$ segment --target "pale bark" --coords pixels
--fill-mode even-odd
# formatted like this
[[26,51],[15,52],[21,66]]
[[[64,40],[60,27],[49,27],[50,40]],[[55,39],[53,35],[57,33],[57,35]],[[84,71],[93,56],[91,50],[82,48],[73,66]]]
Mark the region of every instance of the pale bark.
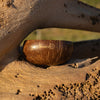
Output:
[[17,58],[19,53],[18,53],[17,49],[21,41],[32,31],[39,28],[55,27],[66,28],[70,28],[88,30],[93,31],[100,32],[100,10],[83,4],[84,3],[81,3],[77,0],[1,0],[0,3],[0,65],[6,64],[7,63]]

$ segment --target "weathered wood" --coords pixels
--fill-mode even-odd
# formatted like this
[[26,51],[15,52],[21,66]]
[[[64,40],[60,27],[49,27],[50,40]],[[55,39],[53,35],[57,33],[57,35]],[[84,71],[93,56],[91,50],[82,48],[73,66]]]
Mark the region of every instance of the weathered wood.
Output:
[[[31,100],[39,95],[42,97],[42,93],[43,95],[45,90],[47,92],[51,89],[55,94],[55,96],[54,97],[51,93],[53,99],[56,100],[60,100],[62,97],[61,91],[53,89],[56,87],[54,86],[62,86],[63,83],[65,86],[69,86],[71,84],[79,84],[87,82],[86,78],[86,74],[89,74],[93,69],[95,70],[96,68],[98,73],[100,70],[99,64],[100,66],[100,61],[97,62],[92,65],[86,66],[85,66],[82,68],[78,68],[76,69],[71,67],[67,65],[57,66],[51,66],[50,68],[46,69],[36,68],[36,67],[23,62],[18,62],[16,61],[10,64],[11,65],[6,66],[6,68],[0,72],[0,99],[5,98],[6,95],[8,95],[6,100],[13,100],[12,98],[18,98],[14,100],[20,100],[25,97],[31,97],[31,95],[35,95],[31,98],[27,100]],[[92,86],[92,90],[96,91],[95,88],[92,83],[90,83]],[[100,81],[98,77],[97,79],[98,80],[97,84],[99,85]],[[89,80],[94,82],[94,79]],[[96,76],[98,74],[97,72]],[[75,93],[78,94],[78,93],[79,92]],[[18,96],[18,97],[16,96],[17,94]],[[84,98],[86,96],[85,94]],[[19,89],[19,93],[18,91]],[[88,92],[87,90],[86,92]],[[47,97],[49,97],[48,95]],[[100,92],[100,89],[99,90]]]
[[19,53],[18,52],[17,48],[21,41],[32,31],[39,28],[56,27],[65,28],[80,29],[84,30],[95,31],[100,32],[100,9],[97,9],[83,3],[82,3],[78,0],[22,0],[0,0],[0,65],[6,64],[17,58]]
[[74,44],[74,48],[73,57],[72,58],[81,59],[84,58],[82,59],[86,58],[90,58],[95,57],[97,56],[100,57],[100,52],[99,54],[100,50],[100,39],[96,39],[98,40],[90,40],[86,41],[76,42]]
[[[88,53],[86,52],[84,52],[84,58],[82,53],[80,53],[79,58],[77,55],[75,59],[75,52],[78,54],[78,52],[81,52],[84,48],[91,49],[89,48],[88,48],[88,44],[90,44],[90,40],[89,42],[87,41],[88,42],[75,43],[74,46],[76,48],[74,53],[73,54],[73,58],[68,62],[64,65],[56,66],[51,66],[46,69],[40,68],[28,63],[29,62],[23,61],[15,61],[7,65],[0,73],[0,100],[9,100],[23,100],[21,99],[28,100],[26,99],[31,100],[38,98],[42,98],[44,100],[43,98],[50,98],[50,100],[57,100],[66,99],[70,100],[72,97],[72,100],[75,98],[85,98],[83,99],[90,98],[99,98],[100,86],[100,61],[98,57],[96,58],[95,56],[97,55],[93,55],[92,58],[89,58],[89,55],[86,55]],[[77,63],[78,67],[79,68],[75,68],[75,63]],[[93,45],[95,42],[96,41],[92,41]],[[78,49],[80,47],[83,49]],[[70,93],[70,92],[73,94],[72,96]],[[99,49],[99,45],[97,45],[98,47]],[[89,53],[91,54],[91,52],[88,52]],[[66,89],[69,88],[68,90]],[[75,90],[76,92],[73,91]]]
[[[92,48],[92,51],[91,50],[88,46],[93,43],[78,43],[80,44],[79,48],[76,42],[75,46],[75,50],[73,54],[72,61],[64,65],[60,66],[52,66],[46,69],[43,69],[32,65],[24,61],[13,61],[11,64],[10,62],[18,57],[19,54],[17,48],[21,41],[32,31],[39,28],[53,27],[81,29],[86,30],[100,32],[100,9],[97,9],[79,2],[78,0],[9,0],[0,0],[0,100],[19,100],[26,99],[30,100],[34,98],[38,98],[45,97],[56,100],[62,99],[66,99],[68,97],[73,98],[77,97],[74,95],[80,95],[79,98],[87,98],[86,94],[90,95],[87,97],[90,98],[90,97],[94,99],[99,97],[98,95],[100,91],[100,61],[96,59],[94,60],[96,61],[93,60],[95,56],[99,56],[99,53],[97,49],[99,48],[98,42],[96,49]],[[1,70],[2,65],[4,65],[5,63],[5,67]],[[81,61],[86,61],[87,65],[83,62]],[[88,57],[93,57],[93,59],[92,59]],[[83,60],[86,59],[89,58],[89,60]],[[75,69],[74,67],[80,67]],[[77,86],[78,90],[75,90]],[[91,51],[91,52],[86,53],[88,52],[86,51]],[[74,90],[78,92],[73,92]],[[78,62],[82,62],[83,63],[78,63]],[[79,65],[84,64],[81,66]]]

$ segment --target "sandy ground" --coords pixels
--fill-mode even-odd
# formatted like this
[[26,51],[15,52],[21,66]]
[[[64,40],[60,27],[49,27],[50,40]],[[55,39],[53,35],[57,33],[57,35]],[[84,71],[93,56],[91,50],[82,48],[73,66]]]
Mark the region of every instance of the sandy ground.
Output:
[[71,67],[72,64],[70,64],[62,66],[52,66],[46,69],[36,68],[36,67],[24,62],[23,63],[20,61],[16,61],[9,65],[4,69],[0,72],[0,96],[1,100],[96,100],[100,99],[100,69],[99,64],[100,66],[100,62],[99,60],[94,63],[86,67],[78,68]]
[[[38,67],[35,66],[25,61],[14,61],[8,64],[5,68],[0,71],[0,100],[99,100],[100,98],[100,64],[99,55],[100,48],[98,42],[99,44],[99,40],[97,41],[79,43],[75,43],[74,52],[71,60],[65,64],[64,65],[56,66],[51,66],[45,69]],[[85,47],[83,51],[83,48],[81,48],[85,46],[89,48],[88,49],[86,48]],[[78,52],[77,54],[77,50],[81,50]],[[93,45],[96,44],[98,45]],[[88,51],[90,52],[85,52]],[[91,44],[92,42],[92,46]],[[84,51],[84,55],[83,53]]]

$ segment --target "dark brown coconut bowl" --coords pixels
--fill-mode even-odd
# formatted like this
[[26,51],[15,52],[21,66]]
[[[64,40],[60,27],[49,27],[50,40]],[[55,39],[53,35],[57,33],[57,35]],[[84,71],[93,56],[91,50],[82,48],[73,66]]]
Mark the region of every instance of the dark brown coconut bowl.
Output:
[[72,42],[65,41],[53,40],[29,40],[25,41],[23,48],[23,52],[25,56],[26,60],[36,65],[47,65],[45,66],[57,65],[62,64],[69,60],[72,54],[73,49],[73,45]]

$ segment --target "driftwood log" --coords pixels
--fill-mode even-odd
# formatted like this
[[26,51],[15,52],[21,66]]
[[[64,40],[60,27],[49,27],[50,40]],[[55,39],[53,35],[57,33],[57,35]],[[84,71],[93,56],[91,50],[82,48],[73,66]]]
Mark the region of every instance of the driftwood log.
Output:
[[97,99],[100,98],[100,59],[99,61],[100,52],[99,54],[100,48],[100,40],[95,40],[91,41],[87,41],[79,42],[74,43],[74,50],[73,55],[70,61],[66,62],[66,64],[57,66],[51,66],[45,69],[38,67],[35,66],[31,64],[26,61],[17,61],[19,60],[13,61],[14,62],[8,64],[5,68],[1,70],[0,75],[0,100],[67,100],[74,100],[79,99],[86,100],[92,98],[93,100],[97,98]]
[[50,28],[54,27],[59,28],[65,28],[76,29],[87,30],[91,31],[100,32],[100,9],[87,5],[78,0],[22,0],[0,0],[0,66],[5,65],[10,62],[14,60],[18,57],[19,53],[18,52],[18,47],[22,40],[31,32],[36,29],[45,28]]
[[83,3],[78,0],[0,0],[0,100],[32,100],[37,99],[35,100],[45,99],[62,100],[67,98],[71,99],[75,99],[79,98],[84,99],[91,99],[100,98],[100,61],[99,59],[100,55],[99,50],[100,52],[100,40],[89,41],[85,42],[74,43],[74,50],[73,55],[71,60],[64,65],[56,66],[51,66],[46,69],[43,69],[39,67],[37,67],[25,61],[21,61],[15,60],[19,57],[18,48],[18,47],[22,40],[31,32],[36,29],[43,28],[53,28],[51,27],[64,28],[77,29],[93,31],[98,32],[100,32],[100,9],[95,8]]

